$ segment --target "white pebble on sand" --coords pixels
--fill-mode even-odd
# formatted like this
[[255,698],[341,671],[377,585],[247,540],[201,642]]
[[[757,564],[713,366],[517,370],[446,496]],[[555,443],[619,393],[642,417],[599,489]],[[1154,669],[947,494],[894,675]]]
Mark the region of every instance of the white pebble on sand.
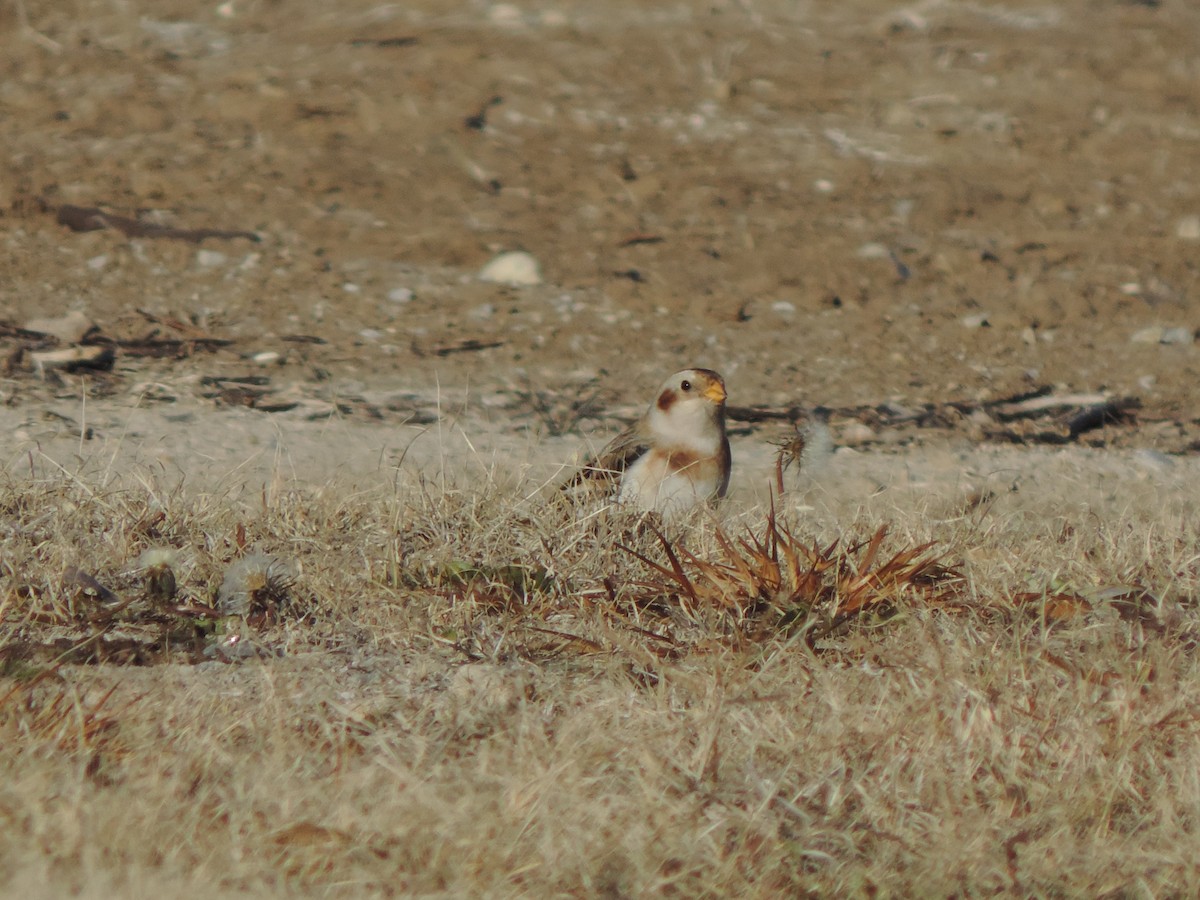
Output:
[[478,279],[487,282],[514,285],[539,285],[542,280],[537,260],[531,254],[521,251],[514,251],[500,254],[487,263],[479,272]]
[[1178,238],[1182,240],[1195,241],[1200,240],[1200,215],[1189,215],[1181,218],[1178,222],[1176,228],[1176,234]]
[[196,254],[196,261],[197,265],[203,268],[211,268],[223,265],[227,263],[228,259],[227,255],[219,251],[204,249],[199,249]]
[[1164,329],[1160,339],[1160,343],[1165,344],[1190,344],[1194,342],[1195,334],[1192,329],[1184,327],[1172,327]]
[[1148,326],[1135,332],[1130,339],[1131,343],[1154,344],[1192,344],[1195,339],[1195,333],[1192,329],[1185,327],[1178,327]]
[[55,337],[61,342],[66,344],[77,343],[94,327],[92,320],[83,312],[77,310],[56,318],[35,318],[27,320],[23,326],[26,330]]
[[887,259],[890,255],[888,248],[883,244],[876,242],[871,242],[863,244],[859,247],[856,254],[859,258],[868,259]]

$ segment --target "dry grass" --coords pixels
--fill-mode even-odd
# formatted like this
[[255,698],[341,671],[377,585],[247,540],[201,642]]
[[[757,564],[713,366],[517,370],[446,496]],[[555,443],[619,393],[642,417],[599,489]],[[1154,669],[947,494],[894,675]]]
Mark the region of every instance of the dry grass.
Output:
[[[1120,507],[1109,520],[1075,507],[970,502],[950,516],[897,508],[845,517],[840,528],[785,512],[746,511],[746,526],[702,520],[672,535],[616,514],[580,515],[504,489],[416,483],[389,490],[275,490],[249,501],[78,472],[38,471],[0,486],[4,591],[0,613],[0,865],[27,895],[152,896],[195,889],[222,895],[737,895],[1192,894],[1200,888],[1194,849],[1200,792],[1200,671],[1193,648],[1200,544],[1187,499]],[[238,618],[217,615],[230,571],[259,570]],[[176,590],[164,589],[162,565],[170,565]]]

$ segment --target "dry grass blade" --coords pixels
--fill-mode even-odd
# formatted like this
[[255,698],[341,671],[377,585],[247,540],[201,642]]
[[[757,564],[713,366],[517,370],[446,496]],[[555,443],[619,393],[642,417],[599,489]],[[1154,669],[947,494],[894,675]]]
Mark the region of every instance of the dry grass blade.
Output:
[[938,556],[923,556],[934,547],[932,542],[899,551],[885,563],[872,568],[888,528],[883,525],[871,539],[862,558],[853,565],[855,572],[839,585],[839,594],[844,598],[839,612],[853,613],[867,606],[888,601],[907,588],[915,588],[926,593],[926,599],[932,599],[926,588],[937,588],[949,579],[958,578],[958,573],[944,566]]
[[592,654],[605,652],[606,648],[599,642],[579,635],[541,626],[529,626],[529,630],[538,633],[561,639],[565,646],[571,646],[581,653]]
[[639,552],[623,544],[618,545],[619,549],[629,553],[679,586],[693,604],[699,604],[700,600],[692,581],[688,576],[671,544],[661,532],[651,526],[652,531],[662,546],[670,564],[670,570],[654,562]]

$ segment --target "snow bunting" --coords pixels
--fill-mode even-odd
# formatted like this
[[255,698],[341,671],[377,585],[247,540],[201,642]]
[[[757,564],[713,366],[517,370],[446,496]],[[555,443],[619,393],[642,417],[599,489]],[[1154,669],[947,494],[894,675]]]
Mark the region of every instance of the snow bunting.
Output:
[[730,478],[731,456],[725,429],[726,390],[722,377],[713,370],[693,368],[674,373],[664,382],[643,417],[619,435],[563,487],[569,488],[590,482],[618,483],[617,501],[668,516],[682,514],[699,504],[723,498]]

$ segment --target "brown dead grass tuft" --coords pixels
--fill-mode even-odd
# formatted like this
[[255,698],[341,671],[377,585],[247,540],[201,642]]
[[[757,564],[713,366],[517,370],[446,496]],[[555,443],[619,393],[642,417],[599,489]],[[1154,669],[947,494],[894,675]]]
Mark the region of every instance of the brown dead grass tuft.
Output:
[[644,606],[664,597],[675,603],[692,622],[705,625],[712,635],[730,634],[744,640],[761,640],[785,631],[801,631],[810,646],[833,634],[845,631],[853,622],[887,616],[908,599],[930,606],[945,607],[960,594],[964,578],[932,541],[898,550],[884,560],[881,556],[889,525],[880,525],[870,539],[846,544],[839,538],[824,546],[816,541],[801,539],[780,523],[772,505],[760,536],[748,530],[745,538],[731,539],[721,527],[714,536],[723,558],[718,562],[701,559],[680,543],[672,543],[660,531],[654,531],[669,564],[657,563],[635,550],[624,548],[659,576],[637,584],[634,601]]

